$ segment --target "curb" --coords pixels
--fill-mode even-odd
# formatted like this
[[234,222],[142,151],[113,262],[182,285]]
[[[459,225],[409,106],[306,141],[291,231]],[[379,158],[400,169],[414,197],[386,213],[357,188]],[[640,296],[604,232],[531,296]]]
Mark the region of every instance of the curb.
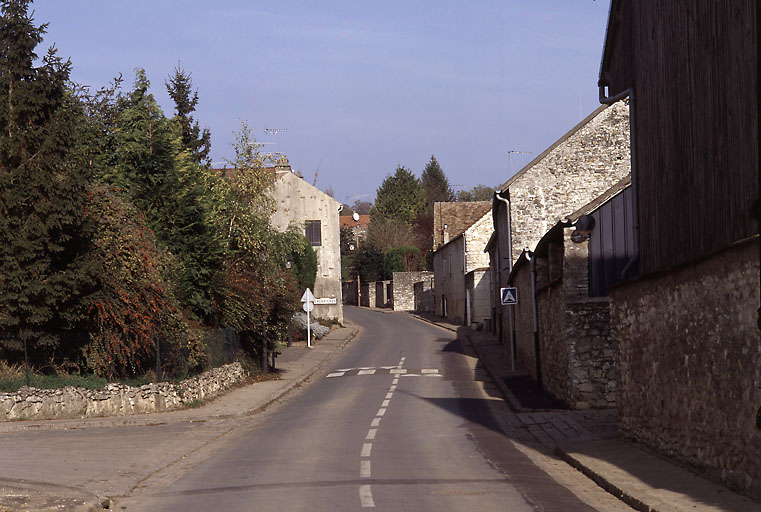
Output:
[[342,350],[359,335],[362,329],[358,326],[354,325],[350,334],[341,342],[336,350],[320,361],[310,370],[304,375],[294,380],[283,388],[272,395],[261,405],[253,409],[238,414],[232,415],[214,416],[221,419],[227,418],[251,416],[262,412],[271,405],[284,397],[296,388],[300,387],[313,376],[324,368],[335,356],[338,352]]
[[658,509],[648,505],[619,488],[599,473],[594,471],[569,454],[560,446],[556,446],[554,452],[559,457],[568,464],[579,471],[606,491],[632,508],[640,512],[659,512]]
[[[502,379],[498,377],[498,373],[491,362],[483,354],[471,338],[471,333],[466,331],[466,335],[467,341],[470,346],[476,353],[479,360],[483,365],[493,381],[499,389],[505,402],[514,413],[529,412],[541,412],[541,410],[529,410],[522,408],[518,400],[509,389]],[[428,323],[448,330],[456,333],[459,331],[452,328],[433,321],[413,313],[411,316]]]

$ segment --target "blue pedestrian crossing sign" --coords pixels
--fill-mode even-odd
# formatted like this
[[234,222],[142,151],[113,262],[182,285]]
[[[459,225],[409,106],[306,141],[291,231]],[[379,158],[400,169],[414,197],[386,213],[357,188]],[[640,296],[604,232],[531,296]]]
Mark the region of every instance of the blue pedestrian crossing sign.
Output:
[[517,294],[517,288],[513,287],[506,287],[504,288],[500,288],[501,300],[501,305],[514,305],[518,303]]

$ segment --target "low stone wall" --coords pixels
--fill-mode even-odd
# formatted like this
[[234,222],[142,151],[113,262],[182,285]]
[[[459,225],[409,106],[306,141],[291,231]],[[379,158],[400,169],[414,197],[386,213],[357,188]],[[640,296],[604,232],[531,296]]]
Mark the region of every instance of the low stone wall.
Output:
[[620,377],[617,404],[619,429],[622,434],[692,466],[757,499],[761,499],[761,459],[758,448],[761,444],[761,430],[756,427],[756,414],[761,404],[761,346],[756,323],[759,305],[759,238],[755,237],[697,262],[663,273],[646,276],[611,288],[611,325],[618,344]]
[[432,280],[428,279],[423,281],[417,282],[413,285],[414,289],[415,311],[421,312],[434,313],[434,293]]
[[414,283],[426,281],[432,282],[434,277],[433,272],[423,271],[419,272],[394,272],[392,284],[393,286],[393,296],[392,298],[394,311],[414,311],[416,306]]
[[376,293],[376,301],[375,306],[381,308],[390,307],[390,303],[388,298],[388,294],[389,288],[391,281],[375,281]]
[[90,389],[70,387],[54,389],[23,388],[15,393],[0,393],[0,418],[6,421],[32,419],[68,419],[88,417],[118,416],[166,411],[180,408],[199,400],[207,399],[240,382],[247,376],[240,363],[236,362],[208,371],[201,375],[173,384],[164,382],[134,387],[121,384],[108,384],[102,389]]

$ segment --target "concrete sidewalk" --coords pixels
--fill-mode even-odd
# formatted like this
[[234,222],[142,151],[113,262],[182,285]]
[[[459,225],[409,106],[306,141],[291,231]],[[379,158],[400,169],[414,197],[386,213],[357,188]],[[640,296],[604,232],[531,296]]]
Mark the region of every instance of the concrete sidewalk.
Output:
[[[357,326],[347,322],[347,326],[335,329],[313,345],[311,349],[299,347],[284,348],[277,360],[278,380],[263,381],[233,389],[197,408],[141,415],[82,419],[17,421],[0,423],[0,433],[12,434],[34,431],[97,429],[113,427],[150,426],[178,424],[217,423],[253,415],[264,410],[304,384],[326,367],[331,359],[343,349],[362,330]],[[108,507],[109,500],[84,489],[64,485],[11,478],[0,478],[0,512],[13,510],[42,512],[55,510],[94,511]],[[65,462],[50,459],[46,464],[65,466]]]
[[458,333],[461,339],[470,344],[512,411],[506,434],[516,441],[540,447],[546,453],[555,454],[635,510],[646,512],[716,511],[761,512],[760,504],[694,472],[657,455],[648,452],[620,438],[616,429],[615,410],[572,411],[568,410],[533,410],[525,408],[506,383],[506,379],[522,374],[511,370],[507,352],[491,333],[472,330],[460,325],[451,324],[431,315],[415,314],[418,318]]

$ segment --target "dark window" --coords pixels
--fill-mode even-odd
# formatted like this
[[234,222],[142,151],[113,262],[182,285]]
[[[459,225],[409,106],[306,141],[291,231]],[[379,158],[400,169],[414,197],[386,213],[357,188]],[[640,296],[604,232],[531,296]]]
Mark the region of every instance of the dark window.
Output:
[[321,220],[307,220],[305,226],[305,235],[309,242],[313,246],[321,246]]

